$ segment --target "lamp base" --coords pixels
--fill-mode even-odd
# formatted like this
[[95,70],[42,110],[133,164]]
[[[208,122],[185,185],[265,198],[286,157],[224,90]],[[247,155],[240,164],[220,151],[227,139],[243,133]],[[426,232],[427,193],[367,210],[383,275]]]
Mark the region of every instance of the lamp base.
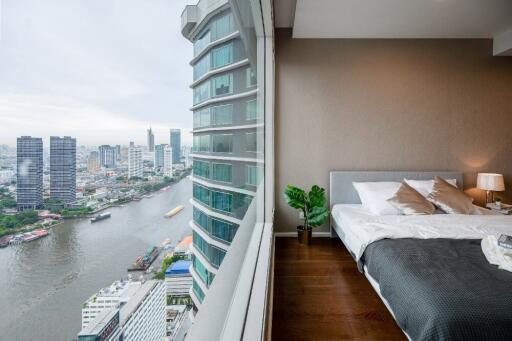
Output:
[[486,193],[486,203],[493,203],[494,201],[494,192],[490,190],[487,190]]

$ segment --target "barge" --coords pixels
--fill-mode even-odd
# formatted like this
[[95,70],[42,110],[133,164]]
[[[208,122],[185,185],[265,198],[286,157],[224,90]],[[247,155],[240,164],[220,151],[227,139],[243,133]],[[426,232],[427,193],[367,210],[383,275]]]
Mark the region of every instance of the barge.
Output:
[[129,271],[145,271],[149,269],[151,265],[156,259],[159,255],[160,254],[160,250],[158,247],[154,246],[149,248],[148,249],[143,257],[141,256],[137,257],[135,261],[128,270]]
[[180,212],[184,209],[184,207],[183,205],[179,205],[170,211],[165,214],[164,217],[168,218],[172,217]]

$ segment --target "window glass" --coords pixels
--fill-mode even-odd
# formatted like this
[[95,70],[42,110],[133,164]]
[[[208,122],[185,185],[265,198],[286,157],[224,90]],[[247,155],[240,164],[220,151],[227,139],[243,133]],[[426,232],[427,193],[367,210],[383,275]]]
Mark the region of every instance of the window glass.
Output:
[[194,112],[194,128],[200,128],[210,126],[210,108],[205,108]]
[[193,288],[194,292],[201,303],[202,303],[205,297],[205,295],[204,293],[198,284],[194,281],[193,284]]
[[211,192],[212,198],[212,207],[215,209],[228,212],[231,212],[233,207],[233,195],[228,193],[213,191]]
[[246,87],[248,87],[248,88],[256,85],[257,79],[256,80],[256,75],[253,69],[249,67],[249,68],[246,69]]
[[196,231],[193,231],[193,245],[200,250],[204,257],[208,259],[210,258],[209,245]]
[[201,103],[210,98],[210,83],[211,82],[207,81],[194,88],[194,105]]
[[261,177],[263,173],[263,167],[259,166],[255,166],[247,165],[246,168],[246,184],[249,185],[253,186],[257,186]]
[[213,163],[212,166],[213,171],[213,175],[212,179],[217,181],[226,182],[232,182],[232,165],[230,164],[225,164]]
[[233,107],[232,103],[227,105],[217,106],[211,108],[212,117],[212,121],[213,125],[223,125],[232,124]]
[[209,178],[210,166],[211,165],[207,162],[203,161],[194,160],[193,165],[193,169],[194,175],[206,178]]
[[201,227],[206,231],[208,232],[209,231],[208,224],[208,216],[204,213],[195,207],[193,209],[193,219],[196,224]]
[[202,186],[195,183],[193,185],[193,197],[203,203],[207,205],[210,205],[210,191],[206,188]]
[[200,34],[200,38],[196,40],[196,41],[194,44],[194,56],[198,55],[210,42],[211,40],[211,36],[210,31],[207,31],[201,35]]
[[249,120],[254,120],[258,118],[257,105],[257,100],[255,99],[247,102],[246,103],[246,119]]
[[233,135],[231,134],[215,134],[217,135],[212,135],[212,138],[213,152],[219,152],[228,153],[232,152],[233,141]]
[[232,241],[236,233],[238,226],[234,224],[223,221],[213,218],[211,220],[211,225],[212,235],[217,238],[221,239],[225,241],[230,242]]
[[202,280],[204,284],[208,287],[209,287],[209,272],[197,257],[193,256],[192,259],[193,266],[196,272]]
[[250,133],[246,133],[246,151],[251,152],[262,152],[263,150],[263,145],[262,141],[263,137],[263,133],[261,132],[255,133],[257,132],[252,132]]
[[223,250],[215,246],[210,246],[210,260],[214,266],[219,267],[223,260],[226,254],[227,253]]
[[226,36],[233,32],[234,32],[234,22],[233,17],[231,12],[221,17],[212,23],[213,39],[213,40],[217,40]]
[[209,152],[210,150],[210,135],[199,135],[193,137],[193,151],[198,152]]
[[233,89],[233,77],[232,73],[228,73],[230,74],[226,74],[213,78],[213,86],[214,96],[219,96],[228,94],[232,93]]
[[232,63],[233,61],[233,45],[234,44],[230,43],[229,44],[216,48],[212,51],[212,68],[219,68],[227,65]]
[[201,58],[194,66],[193,68],[193,72],[194,80],[198,79],[199,78],[205,74],[210,70],[210,56],[211,55],[207,54]]
[[256,133],[254,132],[250,132],[252,133],[246,133],[246,151],[252,152],[256,152],[257,150],[257,146]]

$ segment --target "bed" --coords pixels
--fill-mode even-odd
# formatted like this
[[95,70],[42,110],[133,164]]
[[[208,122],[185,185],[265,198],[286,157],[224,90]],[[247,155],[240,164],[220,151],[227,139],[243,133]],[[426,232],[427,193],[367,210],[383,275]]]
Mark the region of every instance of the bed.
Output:
[[480,215],[455,215],[441,214],[429,216],[373,216],[362,207],[352,181],[400,181],[404,179],[428,180],[438,176],[457,180],[457,185],[462,186],[462,174],[457,172],[349,172],[338,171],[330,173],[331,226],[334,234],[340,238],[389,310],[404,333],[411,340],[512,340],[512,274],[488,263],[481,249],[480,242],[482,235],[504,233],[512,234],[512,217],[488,215],[486,210],[482,210]]

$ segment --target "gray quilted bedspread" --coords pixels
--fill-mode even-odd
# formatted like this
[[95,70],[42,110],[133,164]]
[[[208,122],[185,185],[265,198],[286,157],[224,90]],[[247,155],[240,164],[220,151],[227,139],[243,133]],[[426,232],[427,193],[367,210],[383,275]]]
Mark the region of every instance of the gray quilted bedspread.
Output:
[[400,327],[414,340],[465,340],[512,340],[512,273],[489,264],[482,252],[479,240],[425,239],[386,239],[371,244],[365,251],[363,261],[372,277],[378,281],[382,295],[388,302]]

